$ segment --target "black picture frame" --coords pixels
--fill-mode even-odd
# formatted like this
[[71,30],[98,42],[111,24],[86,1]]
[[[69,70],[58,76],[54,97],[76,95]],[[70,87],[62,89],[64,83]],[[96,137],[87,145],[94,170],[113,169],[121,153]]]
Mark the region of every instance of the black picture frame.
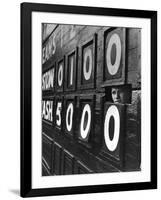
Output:
[[[146,189],[157,189],[157,12],[155,11],[136,10],[124,9],[104,8],[92,7],[57,5],[48,4],[28,3],[22,3],[21,6],[21,128],[20,126],[21,132],[21,174],[20,193],[22,197],[31,197],[38,196],[57,195],[91,193],[107,192],[118,191],[141,190]],[[149,182],[130,183],[112,184],[93,185],[89,186],[59,187],[55,188],[51,187],[47,188],[41,188],[32,189],[32,156],[32,110],[32,51],[31,53],[32,41],[31,33],[32,31],[32,12],[46,12],[64,13],[69,14],[67,13],[90,15],[109,16],[126,17],[145,18],[151,21],[151,64],[151,119],[151,161],[150,165],[151,169],[151,178]]]

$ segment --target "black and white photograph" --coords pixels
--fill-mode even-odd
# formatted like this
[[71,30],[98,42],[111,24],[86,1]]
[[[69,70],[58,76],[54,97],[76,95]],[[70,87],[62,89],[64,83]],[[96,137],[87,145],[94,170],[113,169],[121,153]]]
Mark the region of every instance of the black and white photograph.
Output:
[[21,196],[26,197],[32,196],[78,194],[147,189],[155,189],[157,185],[157,168],[156,105],[156,50],[156,19],[157,15],[155,11],[145,11],[104,8],[98,8],[75,6],[67,6],[47,4],[34,4],[24,3],[21,7],[22,20],[21,33],[22,41],[21,45],[22,63],[21,76],[22,80],[21,93],[21,114],[22,118],[21,129]]
[[69,24],[42,23],[42,176],[100,173],[118,172],[141,171],[141,58],[141,28],[134,28],[103,26],[97,26]]
[[56,0],[52,1],[36,0],[29,0],[25,2],[21,0],[9,0],[1,2],[1,29],[0,33],[1,43],[0,53],[1,57],[1,72],[0,85],[1,97],[0,101],[1,109],[1,129],[0,151],[1,155],[0,174],[0,200],[16,200],[24,198],[51,200],[144,200],[160,200],[161,192],[161,174],[159,170],[161,166],[161,156],[158,155],[161,150],[161,125],[160,121],[161,117],[161,66],[161,39],[160,35],[161,31],[158,21],[161,21],[161,11],[160,0],[134,1],[123,0],[119,1],[108,0]]

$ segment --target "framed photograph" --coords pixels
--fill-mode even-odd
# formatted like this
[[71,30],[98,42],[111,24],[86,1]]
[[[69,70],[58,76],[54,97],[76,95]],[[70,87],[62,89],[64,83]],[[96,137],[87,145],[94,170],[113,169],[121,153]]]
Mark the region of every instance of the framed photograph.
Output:
[[21,3],[21,10],[21,196],[26,197],[88,193],[150,189],[157,189],[157,12],[153,11],[118,9],[109,8],[89,7],[28,3]]

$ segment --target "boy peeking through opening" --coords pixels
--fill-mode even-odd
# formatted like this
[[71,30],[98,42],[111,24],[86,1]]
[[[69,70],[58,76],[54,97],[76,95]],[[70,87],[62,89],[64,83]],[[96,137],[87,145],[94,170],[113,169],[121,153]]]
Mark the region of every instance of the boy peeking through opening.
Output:
[[113,86],[111,89],[111,97],[113,102],[116,103],[121,103],[123,104],[130,103],[131,99],[130,91],[130,87],[128,86]]

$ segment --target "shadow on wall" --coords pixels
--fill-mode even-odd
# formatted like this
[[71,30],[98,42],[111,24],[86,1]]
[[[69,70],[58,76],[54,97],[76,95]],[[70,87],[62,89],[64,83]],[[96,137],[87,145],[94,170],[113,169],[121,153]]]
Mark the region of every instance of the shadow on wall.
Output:
[[10,192],[17,196],[20,196],[20,191],[17,189],[10,189],[9,192]]

